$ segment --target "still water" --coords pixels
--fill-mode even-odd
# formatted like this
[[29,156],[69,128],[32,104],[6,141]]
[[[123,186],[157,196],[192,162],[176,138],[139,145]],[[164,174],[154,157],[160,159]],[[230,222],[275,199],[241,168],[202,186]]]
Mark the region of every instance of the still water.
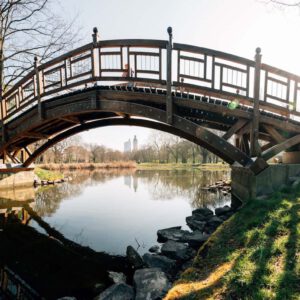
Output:
[[[148,251],[150,246],[157,244],[156,237],[157,230],[173,226],[181,226],[186,229],[185,218],[190,215],[193,209],[205,206],[214,208],[230,203],[230,196],[225,197],[220,193],[211,193],[201,188],[222,179],[229,179],[230,175],[229,171],[204,171],[196,170],[152,171],[128,170],[114,171],[78,171],[67,174],[71,179],[69,182],[54,186],[41,187],[35,191],[35,200],[31,205],[41,218],[50,225],[62,233],[65,237],[83,245],[89,246],[97,251],[103,251],[113,254],[125,254],[127,245],[132,245],[142,254]],[[44,231],[33,219],[28,224],[44,234]]]

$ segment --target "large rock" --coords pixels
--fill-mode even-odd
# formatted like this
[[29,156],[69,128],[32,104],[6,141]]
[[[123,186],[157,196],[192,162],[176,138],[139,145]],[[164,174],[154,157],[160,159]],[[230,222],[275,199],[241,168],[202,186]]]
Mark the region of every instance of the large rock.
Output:
[[126,277],[123,273],[119,272],[117,272],[109,271],[108,274],[109,274],[109,278],[115,283],[126,283]]
[[144,263],[142,258],[139,254],[132,246],[128,246],[126,251],[126,255],[128,260],[133,266],[136,269],[142,268],[144,265]]
[[199,220],[197,217],[197,215],[192,215],[194,216],[190,216],[186,217],[186,222],[189,227],[193,230],[203,231],[205,227],[206,222],[204,221]]
[[103,292],[98,296],[93,299],[95,300],[133,300],[134,298],[134,291],[132,287],[128,285],[123,283],[118,283],[120,284],[115,284],[111,286]]
[[185,244],[173,241],[168,241],[162,246],[161,251],[163,254],[172,259],[185,261],[195,256],[196,252],[191,248]]
[[207,220],[213,215],[213,211],[207,208],[199,208],[197,209],[193,211],[192,210],[192,215],[197,217],[197,220],[201,221],[205,221]]
[[176,267],[176,261],[162,255],[152,254],[147,253],[143,255],[143,259],[149,268],[158,268],[162,270],[163,272],[167,273],[171,273]]
[[221,218],[217,216],[214,216],[210,218],[207,222],[205,228],[205,232],[210,233],[214,232],[218,226],[222,224],[225,221],[221,219]]
[[150,247],[148,251],[152,253],[158,253],[160,250],[160,246],[156,245],[155,245],[151,247]]
[[136,291],[136,296],[135,300],[149,300],[160,299],[164,296],[171,286],[170,282],[169,282],[165,273],[158,268],[147,268],[145,269],[141,269],[136,271],[133,278]]
[[195,231],[192,233],[188,233],[190,234],[186,235],[186,240],[187,242],[191,247],[198,248],[208,239],[210,235],[205,233],[203,233],[199,231]]
[[181,242],[185,242],[185,234],[189,231],[181,230],[181,226],[177,226],[179,227],[174,227],[163,229],[157,231],[158,241],[162,243],[167,241],[170,240]]
[[225,205],[227,206],[216,208],[215,210],[215,214],[218,216],[220,216],[232,211],[232,210],[229,206]]

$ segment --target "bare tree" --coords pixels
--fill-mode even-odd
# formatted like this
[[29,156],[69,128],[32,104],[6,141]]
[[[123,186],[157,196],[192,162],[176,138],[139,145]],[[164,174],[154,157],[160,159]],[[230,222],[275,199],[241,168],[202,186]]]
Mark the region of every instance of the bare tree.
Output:
[[291,0],[293,1],[287,0],[269,0],[270,3],[273,3],[277,5],[291,7],[300,7],[300,1]]
[[34,56],[38,56],[41,62],[57,56],[61,51],[65,51],[73,45],[75,41],[78,41],[78,30],[74,29],[73,21],[69,22],[65,20],[54,12],[54,4],[59,4],[57,0],[0,0],[0,95],[20,78],[25,75],[28,70],[32,68]]

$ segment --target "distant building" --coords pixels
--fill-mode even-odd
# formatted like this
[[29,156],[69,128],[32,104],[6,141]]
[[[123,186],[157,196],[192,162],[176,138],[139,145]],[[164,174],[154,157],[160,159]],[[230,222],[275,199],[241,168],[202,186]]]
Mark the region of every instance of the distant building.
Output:
[[133,141],[133,151],[137,151],[138,149],[138,141],[136,136],[135,134]]
[[124,152],[131,152],[131,140],[129,139],[128,141],[124,142]]

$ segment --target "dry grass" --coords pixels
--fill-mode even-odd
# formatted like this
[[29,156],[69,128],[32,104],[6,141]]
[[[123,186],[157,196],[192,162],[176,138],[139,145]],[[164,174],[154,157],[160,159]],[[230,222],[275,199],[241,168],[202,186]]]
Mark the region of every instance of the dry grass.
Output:
[[43,169],[50,170],[59,170],[63,171],[67,170],[71,171],[72,170],[80,170],[87,169],[91,170],[98,169],[129,169],[136,168],[136,163],[133,161],[121,161],[117,162],[97,163],[71,163],[57,164],[53,163],[47,164],[42,164],[38,165],[38,167]]

